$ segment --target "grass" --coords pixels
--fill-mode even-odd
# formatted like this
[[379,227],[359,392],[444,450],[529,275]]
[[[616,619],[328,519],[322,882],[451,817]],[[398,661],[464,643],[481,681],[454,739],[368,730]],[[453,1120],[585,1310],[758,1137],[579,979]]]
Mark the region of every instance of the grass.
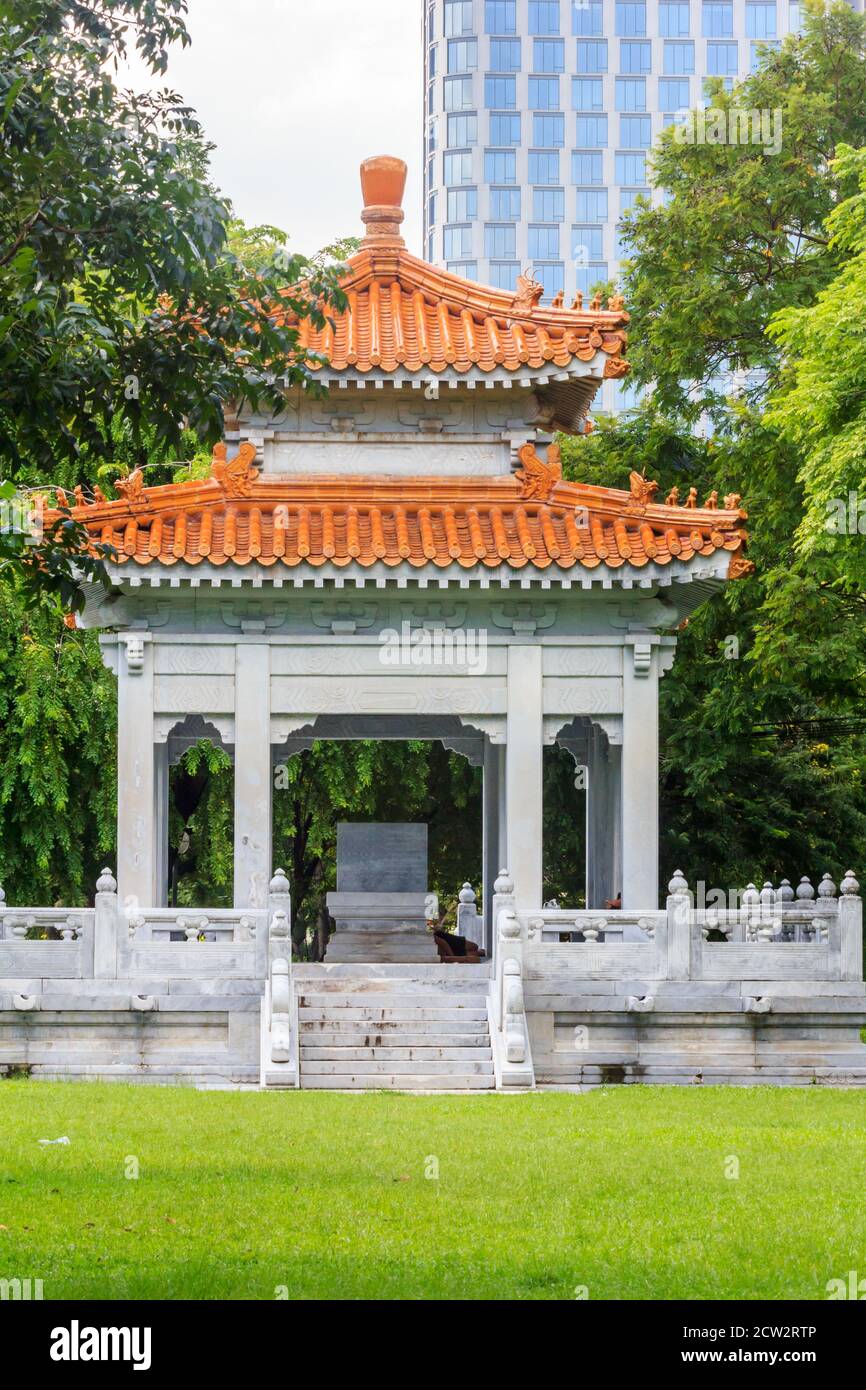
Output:
[[[0,1278],[42,1278],[45,1298],[273,1299],[280,1286],[289,1298],[573,1299],[581,1285],[592,1299],[826,1298],[826,1282],[856,1268],[866,1275],[866,1094],[812,1089],[675,1089],[622,1087],[585,1094],[444,1096],[230,1093],[98,1084],[57,1084],[0,1081]],[[38,1139],[69,1135],[70,1146],[39,1146]],[[740,1177],[726,1177],[736,1158]]]

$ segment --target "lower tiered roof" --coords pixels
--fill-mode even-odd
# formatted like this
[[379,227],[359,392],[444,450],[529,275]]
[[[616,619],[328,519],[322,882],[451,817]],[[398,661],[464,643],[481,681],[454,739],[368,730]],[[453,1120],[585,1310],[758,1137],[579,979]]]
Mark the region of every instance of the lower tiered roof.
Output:
[[629,492],[563,481],[555,447],[543,461],[530,443],[520,451],[521,467],[510,477],[422,477],[327,475],[261,475],[254,466],[255,450],[246,444],[231,463],[218,445],[210,479],[146,488],[139,472],[120,485],[124,494],[116,499],[58,496],[57,502],[85,526],[94,544],[111,545],[121,565],[148,566],[194,565],[288,567],[333,565],[488,568],[558,570],[637,567],[729,552],[731,576],[750,571],[752,565],[744,559],[746,514],[733,496],[720,508],[714,494],[700,507],[692,490],[684,506],[673,493],[666,503],[655,501],[656,485],[633,473]]

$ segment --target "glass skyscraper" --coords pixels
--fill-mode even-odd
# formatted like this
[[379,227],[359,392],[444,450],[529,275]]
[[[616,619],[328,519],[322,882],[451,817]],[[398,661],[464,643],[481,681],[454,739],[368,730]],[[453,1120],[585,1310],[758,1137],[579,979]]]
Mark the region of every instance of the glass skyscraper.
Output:
[[[598,282],[617,277],[620,253],[618,221],[639,194],[648,197],[647,155],[660,130],[681,112],[703,104],[703,79],[713,74],[730,85],[757,63],[760,45],[777,43],[801,21],[796,0],[424,0],[425,94],[425,258],[471,279],[510,290],[527,267],[544,287],[546,300],[564,290],[567,304]],[[615,409],[630,404],[632,387],[606,382],[600,408]]]

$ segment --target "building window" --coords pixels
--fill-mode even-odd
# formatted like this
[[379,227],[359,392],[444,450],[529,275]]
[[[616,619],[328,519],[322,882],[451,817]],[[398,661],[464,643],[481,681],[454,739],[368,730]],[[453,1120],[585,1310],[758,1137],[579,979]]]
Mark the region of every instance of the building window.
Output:
[[684,3],[680,0],[661,0],[659,7],[659,33],[662,38],[675,38],[688,37],[690,30],[690,8],[688,3]]
[[695,69],[694,60],[694,45],[692,41],[687,42],[665,41],[663,57],[664,73],[670,75],[693,73]]
[[477,262],[473,261],[466,261],[448,262],[447,267],[448,271],[455,275],[468,280],[477,281],[478,277]]
[[600,283],[607,281],[608,277],[607,263],[588,264],[583,266],[577,265],[577,271],[576,282],[578,291],[586,298],[590,296],[595,286]]
[[429,49],[428,54],[428,69],[427,73],[428,79],[432,79],[436,76],[437,66],[437,47],[434,43]]
[[748,0],[746,7],[746,33],[749,38],[758,40],[773,39],[777,37],[777,13],[775,4],[759,3],[752,3]]
[[560,106],[560,90],[558,77],[529,77],[529,105],[531,110],[558,110]]
[[485,150],[484,171],[485,182],[489,184],[515,184],[517,180],[516,153],[512,150]]
[[437,201],[435,193],[431,193],[428,198],[427,205],[427,225],[431,226],[436,223],[436,213]]
[[606,188],[596,189],[579,189],[576,192],[577,219],[582,223],[603,223],[607,221],[608,213],[608,193]]
[[576,136],[578,145],[589,148],[594,147],[603,147],[607,145],[608,138],[607,115],[577,115]]
[[452,148],[470,145],[477,142],[477,113],[467,114],[452,114],[447,117],[447,139],[448,147]]
[[474,186],[469,188],[452,189],[447,192],[447,221],[450,223],[470,221],[476,218],[478,214],[477,203],[477,190]]
[[641,153],[616,152],[615,157],[615,183],[622,185],[646,185],[646,177],[645,156]]
[[617,0],[615,10],[615,33],[619,36],[646,36],[646,6],[643,0]]
[[470,226],[446,226],[443,230],[443,255],[446,260],[460,259],[472,255],[472,230]]
[[799,33],[801,28],[801,8],[799,0],[789,0],[788,9],[788,23],[789,31],[793,33]]
[[690,84],[688,78],[681,79],[659,78],[659,106],[666,111],[687,110],[690,106]]
[[582,40],[577,43],[577,73],[603,73],[608,70],[607,49],[607,40]]
[[620,116],[620,145],[626,149],[648,149],[652,143],[651,130],[651,117],[647,115],[639,115],[629,114]]
[[450,77],[444,79],[444,104],[446,112],[451,112],[472,109],[474,105],[473,98],[473,78],[468,77]]
[[583,112],[599,111],[603,110],[603,84],[601,79],[581,78],[573,78],[572,83],[572,105],[574,109]]
[[517,187],[491,187],[490,192],[490,216],[492,220],[499,222],[519,221],[521,216],[521,189]]
[[620,73],[627,74],[648,73],[651,69],[651,42],[621,41],[620,46]]
[[572,183],[582,185],[601,185],[603,181],[603,156],[601,152],[594,150],[579,150],[572,153]]
[[528,229],[528,246],[530,258],[534,260],[538,259],[551,260],[560,256],[560,228],[556,226],[540,226],[531,224]]
[[469,183],[472,181],[472,156],[470,151],[461,151],[457,152],[446,152],[443,156],[443,181],[445,185],[450,186]]
[[579,4],[576,0],[572,0],[572,32],[578,36],[597,36],[603,34],[603,7],[602,0],[582,0]]
[[538,73],[564,73],[565,61],[565,47],[563,39],[535,38],[533,45],[533,70]]
[[547,263],[535,261],[533,268],[536,279],[542,284],[544,291],[543,299],[551,300],[564,289],[565,281],[565,270],[563,262]]
[[707,72],[711,75],[731,76],[736,75],[738,68],[738,43],[708,42],[707,47]]
[[709,38],[724,38],[733,36],[733,4],[725,0],[704,0],[702,11],[702,36]]
[[565,131],[564,116],[561,112],[556,114],[533,114],[533,144],[537,146],[558,147],[564,146],[565,140]]
[[531,35],[560,35],[560,7],[559,0],[529,0],[529,31]]
[[753,73],[760,66],[766,55],[767,49],[778,49],[780,45],[779,41],[766,40],[761,42],[752,42],[750,45],[750,69]]
[[516,258],[516,229],[515,225],[499,224],[485,224],[485,254],[488,259],[501,260],[510,260]]
[[616,78],[615,87],[615,102],[616,110],[620,112],[637,112],[646,110],[646,83],[644,78],[624,78]]
[[516,0],[486,0],[485,7],[485,30],[486,34],[509,35],[516,34]]
[[516,78],[512,76],[504,76],[488,75],[485,79],[485,105],[488,110],[511,110],[516,109],[517,101]]
[[[560,223],[564,221],[565,213],[565,197],[563,188],[552,188],[538,187],[533,190],[533,219],[540,223]],[[558,250],[549,254],[558,254]]]
[[492,144],[520,146],[521,141],[521,118],[519,113],[505,112],[499,112],[490,114],[490,140]]
[[490,67],[493,72],[518,72],[521,67],[521,43],[519,39],[490,39]]
[[444,32],[446,37],[459,36],[473,33],[473,7],[472,0],[445,0],[444,13]]
[[556,185],[560,183],[560,156],[558,150],[529,150],[529,182],[534,185]]
[[647,199],[649,192],[648,187],[640,187],[626,188],[624,187],[620,189],[620,214],[622,215],[632,210],[636,205],[637,199]]
[[577,225],[572,227],[572,257],[576,264],[580,266],[586,265],[590,262],[603,260],[603,252],[604,229],[597,225]]
[[453,39],[448,41],[448,74],[463,73],[477,69],[478,63],[478,43],[476,38],[469,39]]
[[517,281],[521,268],[518,262],[490,262],[490,282],[494,287],[504,291],[512,292],[516,290]]

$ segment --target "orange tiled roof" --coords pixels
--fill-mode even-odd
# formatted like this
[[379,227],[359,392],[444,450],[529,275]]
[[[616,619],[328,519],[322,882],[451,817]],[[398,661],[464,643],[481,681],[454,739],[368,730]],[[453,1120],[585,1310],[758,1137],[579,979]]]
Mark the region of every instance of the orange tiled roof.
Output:
[[[301,341],[310,351],[325,358],[332,370],[432,372],[507,371],[565,369],[574,361],[590,362],[599,351],[604,355],[604,376],[623,377],[629,368],[623,356],[627,340],[625,326],[629,320],[621,298],[613,297],[604,311],[596,298],[585,309],[580,295],[570,309],[562,307],[560,295],[551,307],[539,305],[543,287],[521,275],[516,294],[481,286],[430,265],[408,253],[399,232],[407,166],[401,161],[381,156],[361,166],[365,205],[362,217],[369,229],[360,251],[349,260],[349,272],[342,282],[349,306],[321,331],[306,321],[301,325]],[[313,359],[312,370],[325,370]]]
[[481,478],[405,478],[386,476],[259,476],[253,445],[243,445],[236,459],[228,462],[224,444],[215,451],[213,474],[209,480],[145,488],[138,472],[123,484],[124,497],[74,506],[71,513],[84,523],[93,540],[115,546],[120,563],[141,566],[187,564],[286,566],[357,565],[496,567],[572,570],[665,564],[729,551],[732,576],[752,569],[744,557],[746,516],[734,496],[719,510],[714,494],[700,509],[692,492],[686,507],[653,501],[656,486],[633,474],[630,492],[562,481],[556,449],[543,462],[530,444],[521,449],[522,468],[513,476]]

